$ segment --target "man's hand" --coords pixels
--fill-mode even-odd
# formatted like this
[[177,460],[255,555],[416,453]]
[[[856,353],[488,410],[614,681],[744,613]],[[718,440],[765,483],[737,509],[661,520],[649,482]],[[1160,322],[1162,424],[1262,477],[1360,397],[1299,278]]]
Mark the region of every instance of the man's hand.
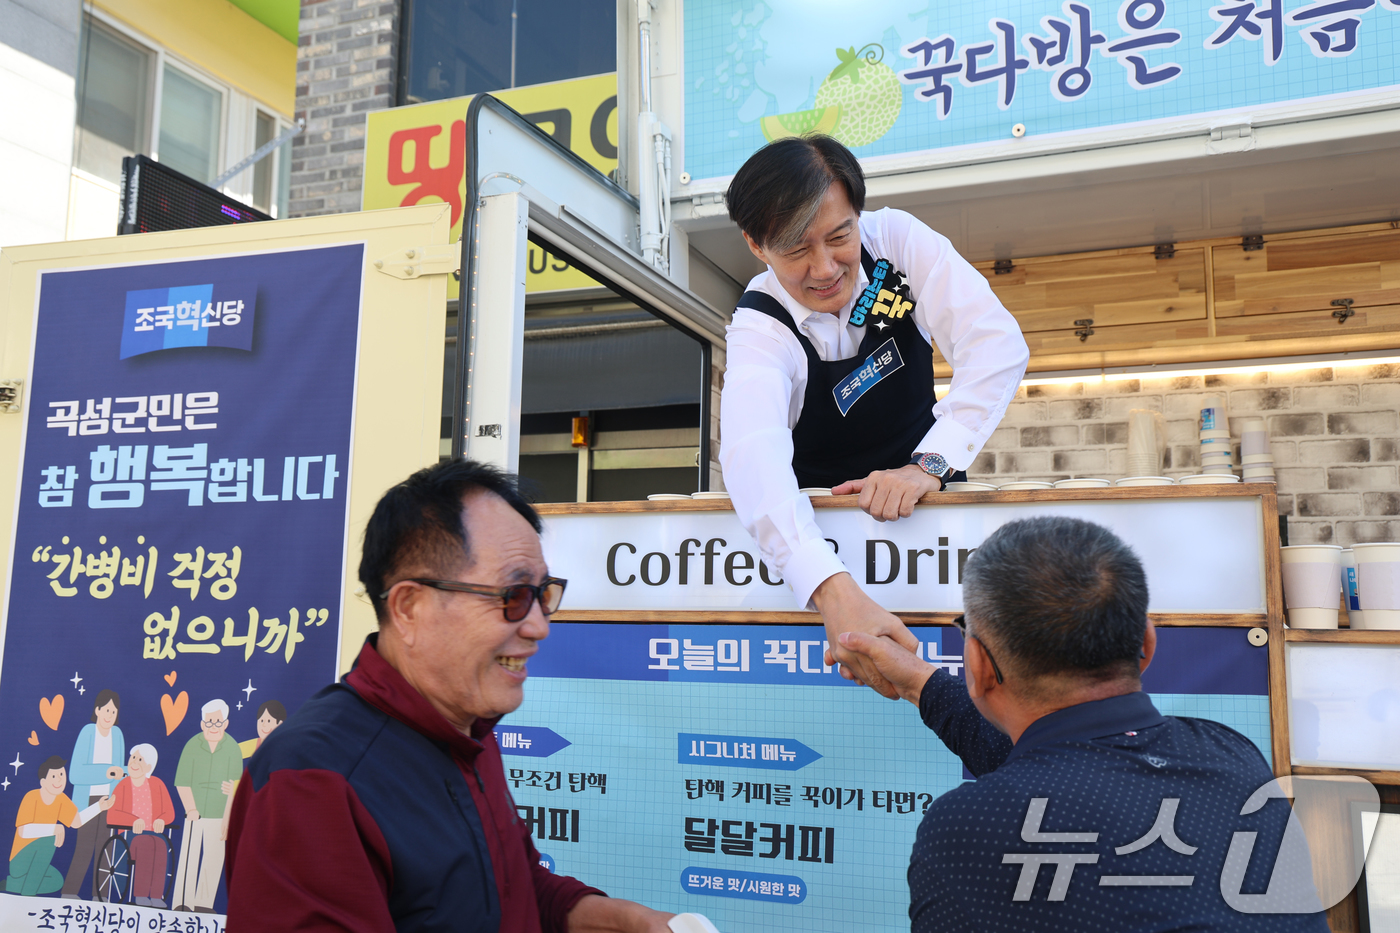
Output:
[[895,699],[899,694],[871,660],[842,646],[838,637],[844,632],[860,632],[875,638],[885,636],[912,652],[918,645],[917,639],[897,617],[880,607],[863,592],[847,572],[828,577],[814,592],[812,599],[823,616],[827,633],[828,649],[835,663],[840,663],[842,676],[869,686],[885,697]]
[[63,847],[65,836],[65,826],[59,822],[55,827],[54,842],[55,847]]
[[933,665],[920,659],[888,638],[874,637],[858,632],[847,632],[839,635],[839,642],[842,647],[876,668],[880,673],[898,692],[899,696],[917,706],[924,686],[935,669]]
[[225,780],[221,782],[221,791],[224,795],[228,796],[233,794],[237,787],[237,781],[231,780]]
[[112,796],[108,795],[101,798],[98,804],[101,810],[104,811],[108,810],[114,805],[114,800]]
[[192,823],[199,820],[200,816],[198,810],[192,807],[187,807],[187,821]]
[[832,488],[832,495],[859,494],[858,505],[879,522],[892,521],[912,515],[915,505],[923,495],[942,489],[941,480],[926,473],[916,465],[910,464],[898,469],[872,472],[865,480],[851,480]]
[[635,902],[596,895],[585,895],[568,914],[568,933],[669,933],[668,922],[675,914],[654,910]]

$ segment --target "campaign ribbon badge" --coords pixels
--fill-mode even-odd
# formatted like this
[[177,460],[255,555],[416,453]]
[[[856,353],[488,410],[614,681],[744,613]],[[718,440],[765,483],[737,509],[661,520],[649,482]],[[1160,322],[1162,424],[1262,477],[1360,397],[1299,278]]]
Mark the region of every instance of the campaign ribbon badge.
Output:
[[873,351],[864,363],[834,387],[833,392],[840,413],[844,416],[862,395],[884,378],[902,367],[904,362],[894,339],[890,338]]
[[872,311],[881,292],[885,287],[886,281],[892,270],[892,266],[888,259],[881,258],[876,262],[868,285],[854,306],[850,318],[850,325],[855,326],[861,326],[865,323],[867,315]]
[[187,347],[221,347],[251,351],[257,293],[257,283],[244,281],[236,284],[218,283],[127,291],[119,359],[157,351]]

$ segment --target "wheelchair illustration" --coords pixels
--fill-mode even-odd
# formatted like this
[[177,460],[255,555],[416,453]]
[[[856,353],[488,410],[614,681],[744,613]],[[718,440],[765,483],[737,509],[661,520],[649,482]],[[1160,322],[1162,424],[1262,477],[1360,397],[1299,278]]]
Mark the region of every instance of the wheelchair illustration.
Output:
[[[108,825],[110,836],[99,852],[93,867],[93,899],[111,903],[133,903],[133,879],[136,867],[132,857],[132,828]],[[157,834],[149,831],[140,835],[159,841],[165,852],[165,875],[160,898],[161,904],[170,905],[175,866],[172,825],[166,825],[162,833]]]

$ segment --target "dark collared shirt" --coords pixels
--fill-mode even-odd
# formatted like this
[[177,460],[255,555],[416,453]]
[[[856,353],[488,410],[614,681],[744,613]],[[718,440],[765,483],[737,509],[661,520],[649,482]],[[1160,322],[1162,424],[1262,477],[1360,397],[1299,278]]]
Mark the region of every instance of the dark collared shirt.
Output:
[[[1240,813],[1247,799],[1274,776],[1254,744],[1231,728],[1208,720],[1161,716],[1146,693],[1133,693],[1065,708],[1036,720],[1014,745],[977,712],[962,682],[939,670],[927,681],[920,698],[920,716],[977,778],[935,799],[920,826],[908,870],[912,931],[1105,931],[1328,931],[1323,914],[1244,913],[1227,903],[1226,895],[1249,911],[1266,905],[1247,896],[1265,894],[1290,811],[1286,800],[1271,800],[1247,816]],[[1258,833],[1242,884],[1221,883],[1222,872],[1235,833]]]

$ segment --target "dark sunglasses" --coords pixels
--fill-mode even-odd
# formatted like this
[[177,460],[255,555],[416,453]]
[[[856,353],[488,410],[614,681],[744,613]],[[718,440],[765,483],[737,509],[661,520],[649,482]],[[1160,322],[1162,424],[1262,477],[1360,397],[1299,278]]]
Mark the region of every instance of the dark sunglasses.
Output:
[[[534,603],[538,601],[544,615],[549,616],[559,608],[568,580],[550,577],[538,585],[519,584],[503,587],[491,587],[477,584],[424,578],[407,578],[404,582],[412,582],[439,590],[494,597],[502,600],[505,619],[509,622],[518,622],[525,618]],[[378,597],[384,600],[389,595],[387,590]]]
[[[978,640],[991,663],[993,667],[997,683],[1000,684],[1004,683],[1004,679],[994,658],[984,642],[979,639]],[[959,628],[966,642],[968,637],[965,616],[960,614],[952,620],[952,624]]]

